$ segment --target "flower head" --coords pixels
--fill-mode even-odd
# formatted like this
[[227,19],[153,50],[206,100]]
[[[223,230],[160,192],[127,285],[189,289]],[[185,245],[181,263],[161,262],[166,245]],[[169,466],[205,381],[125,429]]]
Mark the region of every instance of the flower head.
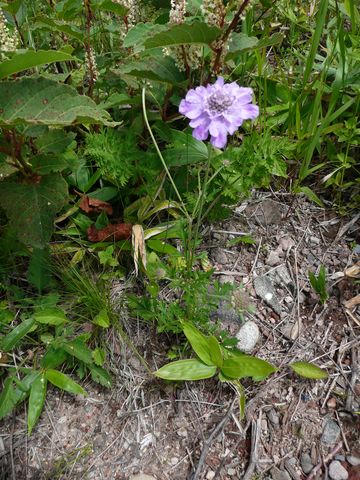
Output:
[[190,119],[190,125],[193,129],[193,136],[199,140],[206,140],[210,132],[210,140],[213,145],[218,148],[224,148],[227,142],[227,135],[232,134],[241,126],[244,120],[251,119],[255,119],[259,114],[259,109],[257,105],[251,103],[253,92],[251,88],[245,88],[241,87],[235,82],[225,85],[223,77],[218,77],[217,81],[212,85],[202,86],[189,90],[185,98],[181,102],[179,106],[179,112]]

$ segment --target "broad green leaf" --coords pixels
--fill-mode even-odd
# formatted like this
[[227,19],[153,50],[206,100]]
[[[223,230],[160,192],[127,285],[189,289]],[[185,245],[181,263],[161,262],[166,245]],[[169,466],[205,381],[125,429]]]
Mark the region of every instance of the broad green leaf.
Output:
[[19,380],[15,375],[13,378],[15,384],[17,385],[16,394],[18,397],[17,404],[18,404],[25,400],[29,393],[32,385],[33,383],[40,374],[40,372],[35,370],[30,370],[30,371],[26,373],[25,377],[21,380]]
[[99,366],[91,365],[90,370],[91,376],[94,381],[105,387],[110,388],[112,385],[111,377],[109,373],[106,370]]
[[1,347],[5,352],[9,351],[16,346],[19,342],[33,327],[35,323],[35,318],[31,317],[22,322],[1,340]]
[[66,132],[60,129],[52,129],[45,133],[35,140],[35,144],[38,150],[38,154],[51,154],[49,153],[59,154],[63,153],[73,144],[77,145],[75,141],[76,134],[72,132]]
[[217,367],[212,365],[207,365],[199,360],[197,359],[188,359],[186,360],[181,360],[167,364],[156,371],[154,375],[160,378],[167,380],[189,380],[187,381],[204,379],[213,377],[216,373]]
[[65,205],[68,198],[68,187],[66,181],[58,174],[52,174],[42,177],[40,180],[34,179],[29,180],[28,183],[20,183],[9,180],[2,181],[0,192],[0,206],[3,207],[20,241],[33,247],[42,248],[49,240],[53,231],[53,223],[56,213]]
[[93,321],[93,323],[103,328],[108,328],[110,325],[110,319],[106,310],[104,309],[97,314]]
[[68,356],[67,352],[62,348],[58,348],[54,346],[50,346],[49,348],[43,357],[40,362],[41,367],[46,369],[47,368],[55,368],[59,367],[62,363],[64,363]]
[[56,370],[50,369],[45,371],[46,379],[54,385],[59,388],[69,393],[80,394],[86,396],[87,394],[85,390],[77,383],[68,376]]
[[7,11],[13,15],[16,15],[18,11],[23,3],[23,0],[15,0],[11,2],[6,1],[8,2],[2,4],[1,7],[2,8]]
[[155,56],[151,56],[138,61],[131,60],[123,65],[117,70],[121,75],[125,74],[139,78],[147,79],[163,83],[171,84],[175,85],[183,83],[186,79],[185,73],[179,71],[174,61],[171,57],[161,56],[163,57]]
[[28,410],[28,434],[30,435],[33,429],[39,418],[43,408],[46,396],[47,384],[47,380],[44,373],[41,373],[34,381],[31,386],[29,399]]
[[115,2],[112,0],[104,0],[103,2],[97,5],[95,4],[91,6],[95,10],[101,10],[103,11],[115,13],[115,14],[120,16],[124,16],[128,13],[128,8],[124,7],[122,4]]
[[328,373],[317,366],[311,363],[305,362],[295,362],[291,364],[290,363],[290,368],[296,373],[300,376],[303,377],[311,379],[324,379],[328,377]]
[[43,49],[38,51],[30,51],[14,54],[11,59],[3,61],[0,65],[0,80],[10,75],[38,66],[56,62],[60,62],[70,60],[75,60],[75,58],[67,53],[53,50],[44,51]]
[[0,419],[2,419],[11,412],[17,403],[19,395],[17,395],[16,391],[13,385],[13,377],[9,377],[4,380],[3,388],[0,395]]
[[189,44],[202,44],[209,45],[220,35],[221,30],[216,27],[207,25],[206,23],[196,21],[195,23],[189,24],[184,23],[170,26],[166,30],[156,34],[144,41],[144,45],[146,49],[169,46]]
[[53,346],[50,346],[48,350],[43,357],[40,362],[40,366],[43,368],[56,368],[63,364],[68,357],[68,355],[64,349],[62,348],[58,348],[52,345]]
[[149,248],[157,252],[168,255],[173,256],[181,256],[181,253],[173,246],[168,244],[161,240],[155,239],[151,240],[148,240],[146,243]]
[[194,351],[203,363],[213,366],[217,364],[212,359],[211,351],[211,347],[213,342],[209,341],[209,338],[204,335],[195,327],[191,323],[187,322],[183,322],[182,325],[183,331],[186,337]]
[[229,51],[226,56],[226,60],[237,58],[239,54],[241,54],[263,48],[267,48],[281,43],[285,36],[281,33],[276,33],[270,37],[259,40],[255,37],[249,37],[242,33],[236,33],[236,32],[232,34],[229,44]]
[[30,258],[29,266],[27,274],[27,279],[33,286],[37,288],[38,292],[41,294],[44,289],[49,286],[49,283],[51,279],[51,274],[50,270],[51,266],[51,259],[48,247],[42,249],[38,248],[34,248],[32,254]]
[[64,157],[53,155],[34,155],[31,159],[31,165],[32,169],[36,174],[41,175],[45,175],[49,174],[53,172],[61,172],[69,167],[69,162]]
[[232,354],[229,358],[224,359],[223,365],[221,371],[225,376],[231,379],[238,379],[250,377],[255,381],[258,381],[266,378],[267,376],[276,371],[275,367],[269,363],[256,357],[245,355],[236,355]]
[[201,163],[208,161],[209,153],[205,143],[194,138],[191,134],[172,130],[171,135],[171,141],[172,145],[162,152],[168,166],[180,166]]
[[83,32],[79,28],[74,25],[66,24],[59,20],[52,19],[48,17],[40,16],[42,15],[36,15],[36,21],[33,27],[35,29],[41,29],[50,30],[51,32],[58,31],[64,33],[68,36],[73,37],[82,42],[83,42],[84,36]]
[[0,126],[12,126],[23,123],[38,125],[64,126],[78,123],[114,125],[109,114],[104,110],[97,106],[93,100],[87,96],[79,95],[77,91],[71,86],[41,77],[25,77],[15,80],[0,82]]
[[219,368],[221,368],[223,364],[223,357],[222,353],[221,348],[217,339],[215,336],[211,336],[207,338],[209,345],[210,351],[210,355],[212,362],[212,364],[216,365]]
[[125,38],[123,44],[124,48],[133,48],[136,53],[144,49],[144,45],[145,40],[160,31],[166,30],[166,26],[162,25],[156,25],[149,23],[137,23],[134,27],[130,29]]
[[79,339],[74,339],[76,340],[68,341],[62,345],[62,347],[66,352],[87,364],[92,364],[92,353],[90,349],[84,344],[84,342]]
[[60,325],[64,323],[69,322],[63,310],[59,308],[47,308],[42,310],[37,311],[34,315],[35,320],[39,323],[43,324],[52,325]]

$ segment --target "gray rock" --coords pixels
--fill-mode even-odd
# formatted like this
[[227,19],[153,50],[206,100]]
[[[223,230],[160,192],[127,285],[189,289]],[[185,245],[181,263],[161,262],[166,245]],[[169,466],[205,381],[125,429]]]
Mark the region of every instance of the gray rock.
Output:
[[279,245],[282,249],[282,250],[286,252],[287,251],[294,246],[295,246],[295,241],[289,236],[285,236],[279,239]]
[[340,434],[340,428],[336,422],[329,418],[325,420],[321,441],[323,441],[321,442],[328,445],[335,444]]
[[335,460],[330,463],[329,468],[329,475],[332,480],[347,480],[348,478],[348,473],[347,471],[342,465],[339,461]]
[[279,417],[275,409],[272,409],[267,412],[267,416],[270,422],[274,425],[279,425]]
[[252,321],[247,321],[240,329],[236,336],[238,340],[237,348],[243,352],[250,353],[254,348],[260,337],[260,332],[258,327],[256,323]]
[[355,456],[351,455],[349,456],[346,457],[346,458],[349,464],[351,464],[353,466],[359,466],[360,464],[360,457]]
[[214,316],[221,321],[227,323],[234,323],[239,324],[241,321],[240,315],[232,305],[231,301],[227,300],[220,300],[219,303],[217,311],[213,314],[212,313],[212,317]]
[[228,259],[226,253],[220,248],[216,248],[212,253],[212,257],[213,261],[221,265],[226,265],[228,261]]
[[275,272],[277,279],[281,285],[282,284],[288,286],[292,284],[293,282],[288,270],[286,266],[284,265],[280,265],[280,266],[276,268]]
[[270,266],[274,266],[279,265],[282,261],[282,260],[279,255],[279,252],[276,250],[270,252],[266,260],[266,264]]
[[311,457],[309,453],[302,453],[300,459],[300,464],[302,469],[305,474],[309,474],[314,467],[313,463],[312,462]]
[[261,202],[256,208],[255,217],[260,224],[263,225],[279,224],[281,222],[283,209],[282,205],[270,199],[266,199]]
[[344,462],[345,460],[345,456],[343,455],[338,455],[340,454],[336,455],[335,456],[335,460],[337,460],[341,462]]
[[276,293],[273,285],[269,277],[265,276],[259,276],[254,279],[254,287],[257,295],[267,303],[277,314],[281,315],[282,311],[281,306],[276,296]]
[[291,480],[291,478],[289,474],[287,472],[276,467],[273,467],[270,471],[272,478],[272,480]]

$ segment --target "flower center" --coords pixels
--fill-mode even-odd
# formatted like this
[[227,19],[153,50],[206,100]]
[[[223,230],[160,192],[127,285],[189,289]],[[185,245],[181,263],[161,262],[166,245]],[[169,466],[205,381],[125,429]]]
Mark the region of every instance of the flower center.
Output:
[[214,115],[220,114],[227,110],[232,104],[233,102],[233,97],[218,91],[218,92],[213,93],[208,99],[208,107],[211,114]]

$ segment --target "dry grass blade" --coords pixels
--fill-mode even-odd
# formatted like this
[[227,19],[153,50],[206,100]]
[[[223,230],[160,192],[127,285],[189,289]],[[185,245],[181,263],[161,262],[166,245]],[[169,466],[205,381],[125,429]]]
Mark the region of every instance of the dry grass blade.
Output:
[[146,270],[146,250],[144,237],[144,233],[143,229],[141,225],[134,225],[132,229],[132,242],[134,259],[135,271],[136,275],[138,275],[139,265],[139,259],[141,259],[143,265]]

